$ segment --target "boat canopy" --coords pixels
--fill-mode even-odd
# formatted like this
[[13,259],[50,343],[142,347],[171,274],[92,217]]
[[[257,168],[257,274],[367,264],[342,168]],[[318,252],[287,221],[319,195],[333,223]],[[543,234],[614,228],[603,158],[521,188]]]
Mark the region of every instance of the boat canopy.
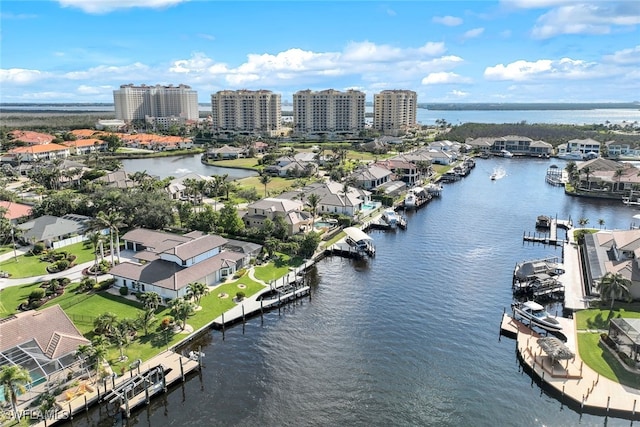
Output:
[[544,307],[541,305],[533,301],[527,301],[523,303],[523,306],[535,311],[539,311],[544,310]]
[[361,230],[355,227],[348,227],[344,229],[344,231],[347,235],[349,237],[354,241],[356,242],[365,241],[372,241],[373,239]]

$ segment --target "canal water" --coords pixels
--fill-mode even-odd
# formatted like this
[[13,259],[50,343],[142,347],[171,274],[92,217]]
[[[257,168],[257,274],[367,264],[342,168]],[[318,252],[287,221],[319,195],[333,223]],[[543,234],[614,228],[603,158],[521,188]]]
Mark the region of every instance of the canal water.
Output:
[[203,164],[201,161],[201,154],[193,154],[195,155],[177,156],[159,157],[135,159],[122,159],[123,169],[130,173],[141,172],[145,171],[150,175],[157,176],[161,179],[169,177],[173,177],[177,178],[192,173],[196,173],[203,176],[220,175],[228,174],[230,180],[259,175],[256,171],[241,169],[220,167]]
[[[498,335],[501,317],[512,301],[511,278],[515,263],[527,259],[561,255],[561,249],[522,243],[523,232],[534,231],[536,217],[542,214],[574,219],[586,218],[597,227],[600,218],[608,228],[628,228],[639,211],[617,203],[570,197],[544,181],[545,171],[555,160],[511,159],[480,159],[469,176],[458,182],[445,185],[443,195],[422,209],[408,214],[408,230],[392,232],[371,232],[378,252],[374,259],[358,262],[335,257],[325,258],[309,273],[314,284],[312,298],[299,301],[278,312],[274,311],[221,332],[213,330],[199,342],[205,355],[203,371],[135,413],[130,420],[120,420],[99,407],[73,420],[73,425],[198,426],[534,426],[629,426],[630,421],[578,413],[542,391],[520,367],[515,355],[515,341]],[[502,178],[492,182],[488,177],[498,167],[506,172]]]

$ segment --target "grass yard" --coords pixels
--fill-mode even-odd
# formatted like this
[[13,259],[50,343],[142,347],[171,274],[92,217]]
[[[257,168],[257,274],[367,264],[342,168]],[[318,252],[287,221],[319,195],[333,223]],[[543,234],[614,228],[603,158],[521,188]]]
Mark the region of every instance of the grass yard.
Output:
[[578,346],[581,359],[592,369],[605,377],[624,385],[640,389],[640,377],[627,371],[611,354],[607,349],[603,348],[599,342],[600,334],[596,333],[578,333]]
[[298,257],[292,258],[285,254],[278,254],[278,259],[274,261],[270,261],[266,266],[255,267],[254,277],[267,283],[283,276],[288,273],[291,267],[297,267],[303,264],[304,260]]
[[210,160],[206,163],[213,166],[236,168],[251,169],[258,171],[263,167],[258,164],[258,158],[238,158],[240,159],[224,160]]
[[[289,189],[296,181],[295,179],[291,179],[278,177],[271,177],[270,181],[267,185],[267,192],[270,194],[279,194]],[[260,177],[248,177],[236,181],[238,187],[253,187],[257,189],[258,194],[262,197],[264,194],[265,186],[260,181]]]
[[27,300],[30,292],[39,287],[38,282],[33,284],[21,285],[8,287],[0,291],[0,318],[4,318],[18,312],[17,308],[23,301]]
[[[11,274],[11,278],[22,278],[40,276],[47,274],[46,267],[50,264],[39,260],[40,256],[35,256],[29,253],[17,257],[17,260],[13,257],[0,263],[0,270],[5,271]],[[84,243],[80,242],[60,249],[60,251],[64,251],[76,255],[75,264],[79,264],[94,260],[94,255],[91,246],[85,247]]]
[[616,303],[613,313],[607,308],[582,310],[575,313],[576,321],[576,326],[578,330],[608,330],[608,324],[610,319],[615,317],[636,318],[640,318],[640,303]]

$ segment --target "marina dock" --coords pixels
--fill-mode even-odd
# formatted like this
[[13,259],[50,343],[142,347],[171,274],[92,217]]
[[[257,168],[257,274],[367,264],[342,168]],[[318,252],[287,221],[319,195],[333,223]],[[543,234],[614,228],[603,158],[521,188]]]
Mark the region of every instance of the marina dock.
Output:
[[571,219],[567,220],[559,220],[556,218],[545,217],[549,221],[541,221],[540,216],[536,224],[536,228],[548,228],[550,233],[542,233],[534,232],[533,234],[524,232],[523,237],[523,241],[559,246],[563,245],[567,241],[564,239],[558,239],[558,228],[559,228],[569,231],[572,227],[572,223]]
[[531,373],[532,379],[537,378],[555,394],[560,398],[562,404],[570,404],[579,411],[592,413],[600,415],[614,415],[634,419],[639,419],[637,413],[639,396],[633,393],[629,393],[625,386],[601,376],[586,365],[581,359],[577,350],[577,333],[574,319],[558,317],[563,327],[563,335],[567,340],[565,344],[574,354],[573,359],[563,360],[555,360],[545,353],[537,341],[541,336],[523,323],[504,313],[502,318],[500,330],[502,335],[513,337],[516,341],[518,358],[525,367]]

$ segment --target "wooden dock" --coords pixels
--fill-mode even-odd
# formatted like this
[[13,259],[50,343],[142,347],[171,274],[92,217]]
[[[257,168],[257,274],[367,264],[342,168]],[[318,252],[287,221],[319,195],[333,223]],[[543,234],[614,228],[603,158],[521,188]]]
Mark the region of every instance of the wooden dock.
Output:
[[523,233],[523,241],[545,244],[546,245],[561,246],[567,241],[564,239],[558,239],[558,227],[568,231],[572,226],[572,220],[559,220],[556,218],[551,218],[549,222],[549,233],[542,233],[534,232],[533,234],[529,233]]
[[598,415],[613,415],[634,420],[640,419],[639,415],[636,411],[639,398],[636,393],[629,392],[625,386],[601,376],[586,365],[581,359],[577,350],[577,339],[574,319],[558,318],[563,328],[562,333],[567,340],[565,344],[574,354],[574,358],[567,360],[554,360],[543,351],[537,341],[540,335],[521,322],[513,318],[508,313],[503,313],[500,329],[501,335],[512,337],[516,340],[518,358],[532,377],[532,382],[535,377],[564,404],[570,405],[581,413],[586,412]]

